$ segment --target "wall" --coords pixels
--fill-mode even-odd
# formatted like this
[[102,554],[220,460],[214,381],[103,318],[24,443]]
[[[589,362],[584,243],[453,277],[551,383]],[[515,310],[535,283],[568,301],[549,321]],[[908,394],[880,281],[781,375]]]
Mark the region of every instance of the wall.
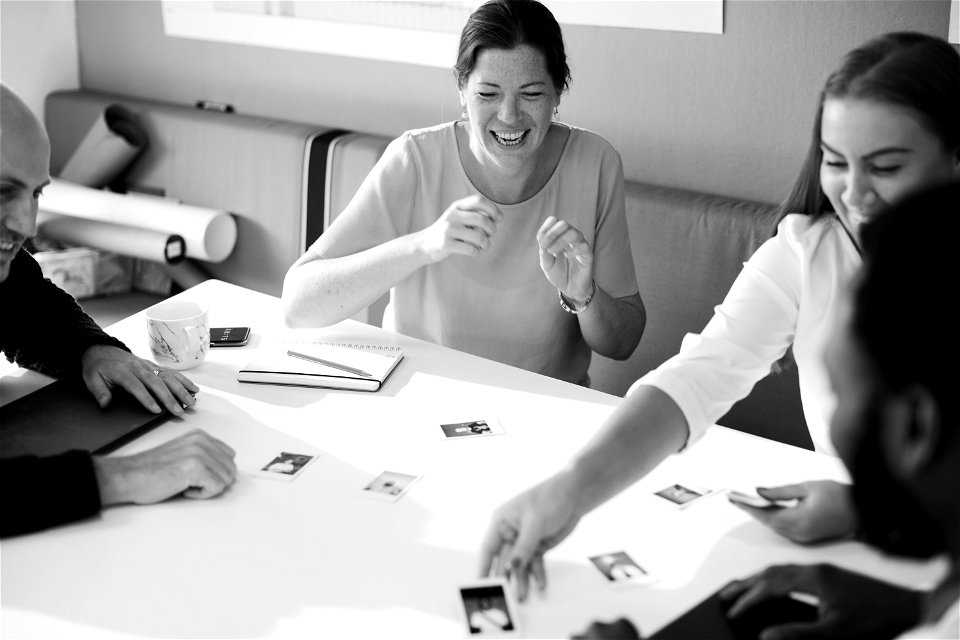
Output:
[[[627,178],[770,202],[781,200],[788,189],[808,144],[816,98],[826,75],[843,53],[871,36],[890,30],[917,30],[946,38],[950,0],[862,1],[858,0],[725,0],[725,32],[723,36],[593,27],[564,27],[573,73],[572,89],[560,106],[561,120],[596,131],[610,140],[623,156]],[[77,5],[81,82],[83,87],[184,103],[205,99],[232,103],[239,111],[395,136],[402,131],[454,119],[461,112],[451,73],[442,69],[165,37],[159,1],[125,2],[85,0]]]
[[1,0],[0,5],[0,79],[18,93],[38,116],[42,118],[44,98],[50,91],[79,88],[79,71],[75,4],[73,0],[37,2],[26,0]]

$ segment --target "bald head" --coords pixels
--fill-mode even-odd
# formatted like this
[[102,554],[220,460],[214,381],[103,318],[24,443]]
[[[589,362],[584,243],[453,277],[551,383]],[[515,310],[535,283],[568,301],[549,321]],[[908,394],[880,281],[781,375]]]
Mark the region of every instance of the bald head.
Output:
[[43,125],[37,117],[29,108],[23,100],[6,85],[0,83],[0,133],[6,141],[8,135],[21,135],[35,142],[40,141],[49,145]]
[[36,233],[37,206],[41,189],[49,182],[50,143],[42,124],[20,97],[5,85],[0,84],[0,185],[2,192],[0,199],[0,282],[6,280],[12,262],[25,240]]

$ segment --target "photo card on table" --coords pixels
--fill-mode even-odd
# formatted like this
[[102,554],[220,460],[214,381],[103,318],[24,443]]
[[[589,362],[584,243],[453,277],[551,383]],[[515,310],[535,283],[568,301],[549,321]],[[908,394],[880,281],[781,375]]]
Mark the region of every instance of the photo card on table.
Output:
[[508,584],[504,578],[489,578],[459,587],[459,604],[467,637],[507,638],[520,636],[517,608]]
[[658,491],[653,494],[672,503],[679,509],[685,509],[707,497],[716,493],[717,490],[698,485],[690,484],[674,484]]
[[496,435],[503,435],[505,431],[497,420],[488,418],[468,421],[443,424],[440,425],[444,435],[447,439],[458,438],[466,438]]
[[647,584],[656,580],[652,574],[641,566],[624,550],[589,557],[589,559],[597,569],[608,581],[618,586],[625,585]]
[[289,482],[300,476],[305,468],[315,460],[317,456],[287,452],[281,452],[254,473],[255,476],[260,477]]
[[362,496],[388,502],[395,502],[408,493],[410,489],[423,476],[390,471],[384,471],[362,489]]

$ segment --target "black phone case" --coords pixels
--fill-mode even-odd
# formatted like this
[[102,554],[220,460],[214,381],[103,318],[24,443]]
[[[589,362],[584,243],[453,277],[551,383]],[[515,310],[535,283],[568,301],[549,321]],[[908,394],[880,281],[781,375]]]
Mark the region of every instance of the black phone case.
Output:
[[219,347],[242,346],[247,344],[251,330],[249,327],[216,327],[210,329],[210,347]]

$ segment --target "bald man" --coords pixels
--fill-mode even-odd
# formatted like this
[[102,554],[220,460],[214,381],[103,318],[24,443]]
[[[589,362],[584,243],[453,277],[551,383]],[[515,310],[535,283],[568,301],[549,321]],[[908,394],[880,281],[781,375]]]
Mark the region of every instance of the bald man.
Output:
[[[44,277],[35,259],[22,247],[25,241],[35,235],[39,195],[49,180],[50,143],[42,124],[14,91],[0,83],[0,299],[3,308],[0,349],[11,362],[57,378],[81,378],[95,401],[102,407],[111,402],[113,388],[122,388],[138,399],[149,410],[159,414],[161,405],[175,415],[183,416],[185,407],[193,406],[198,386],[178,372],[161,370],[155,364],[132,355],[123,343],[103,332],[72,297]],[[235,478],[234,452],[227,445],[198,430],[137,456],[101,458],[79,450],[48,458],[26,457],[0,461],[0,537],[28,532],[96,514],[103,506],[125,502],[152,503],[180,494],[202,499],[221,493]]]

